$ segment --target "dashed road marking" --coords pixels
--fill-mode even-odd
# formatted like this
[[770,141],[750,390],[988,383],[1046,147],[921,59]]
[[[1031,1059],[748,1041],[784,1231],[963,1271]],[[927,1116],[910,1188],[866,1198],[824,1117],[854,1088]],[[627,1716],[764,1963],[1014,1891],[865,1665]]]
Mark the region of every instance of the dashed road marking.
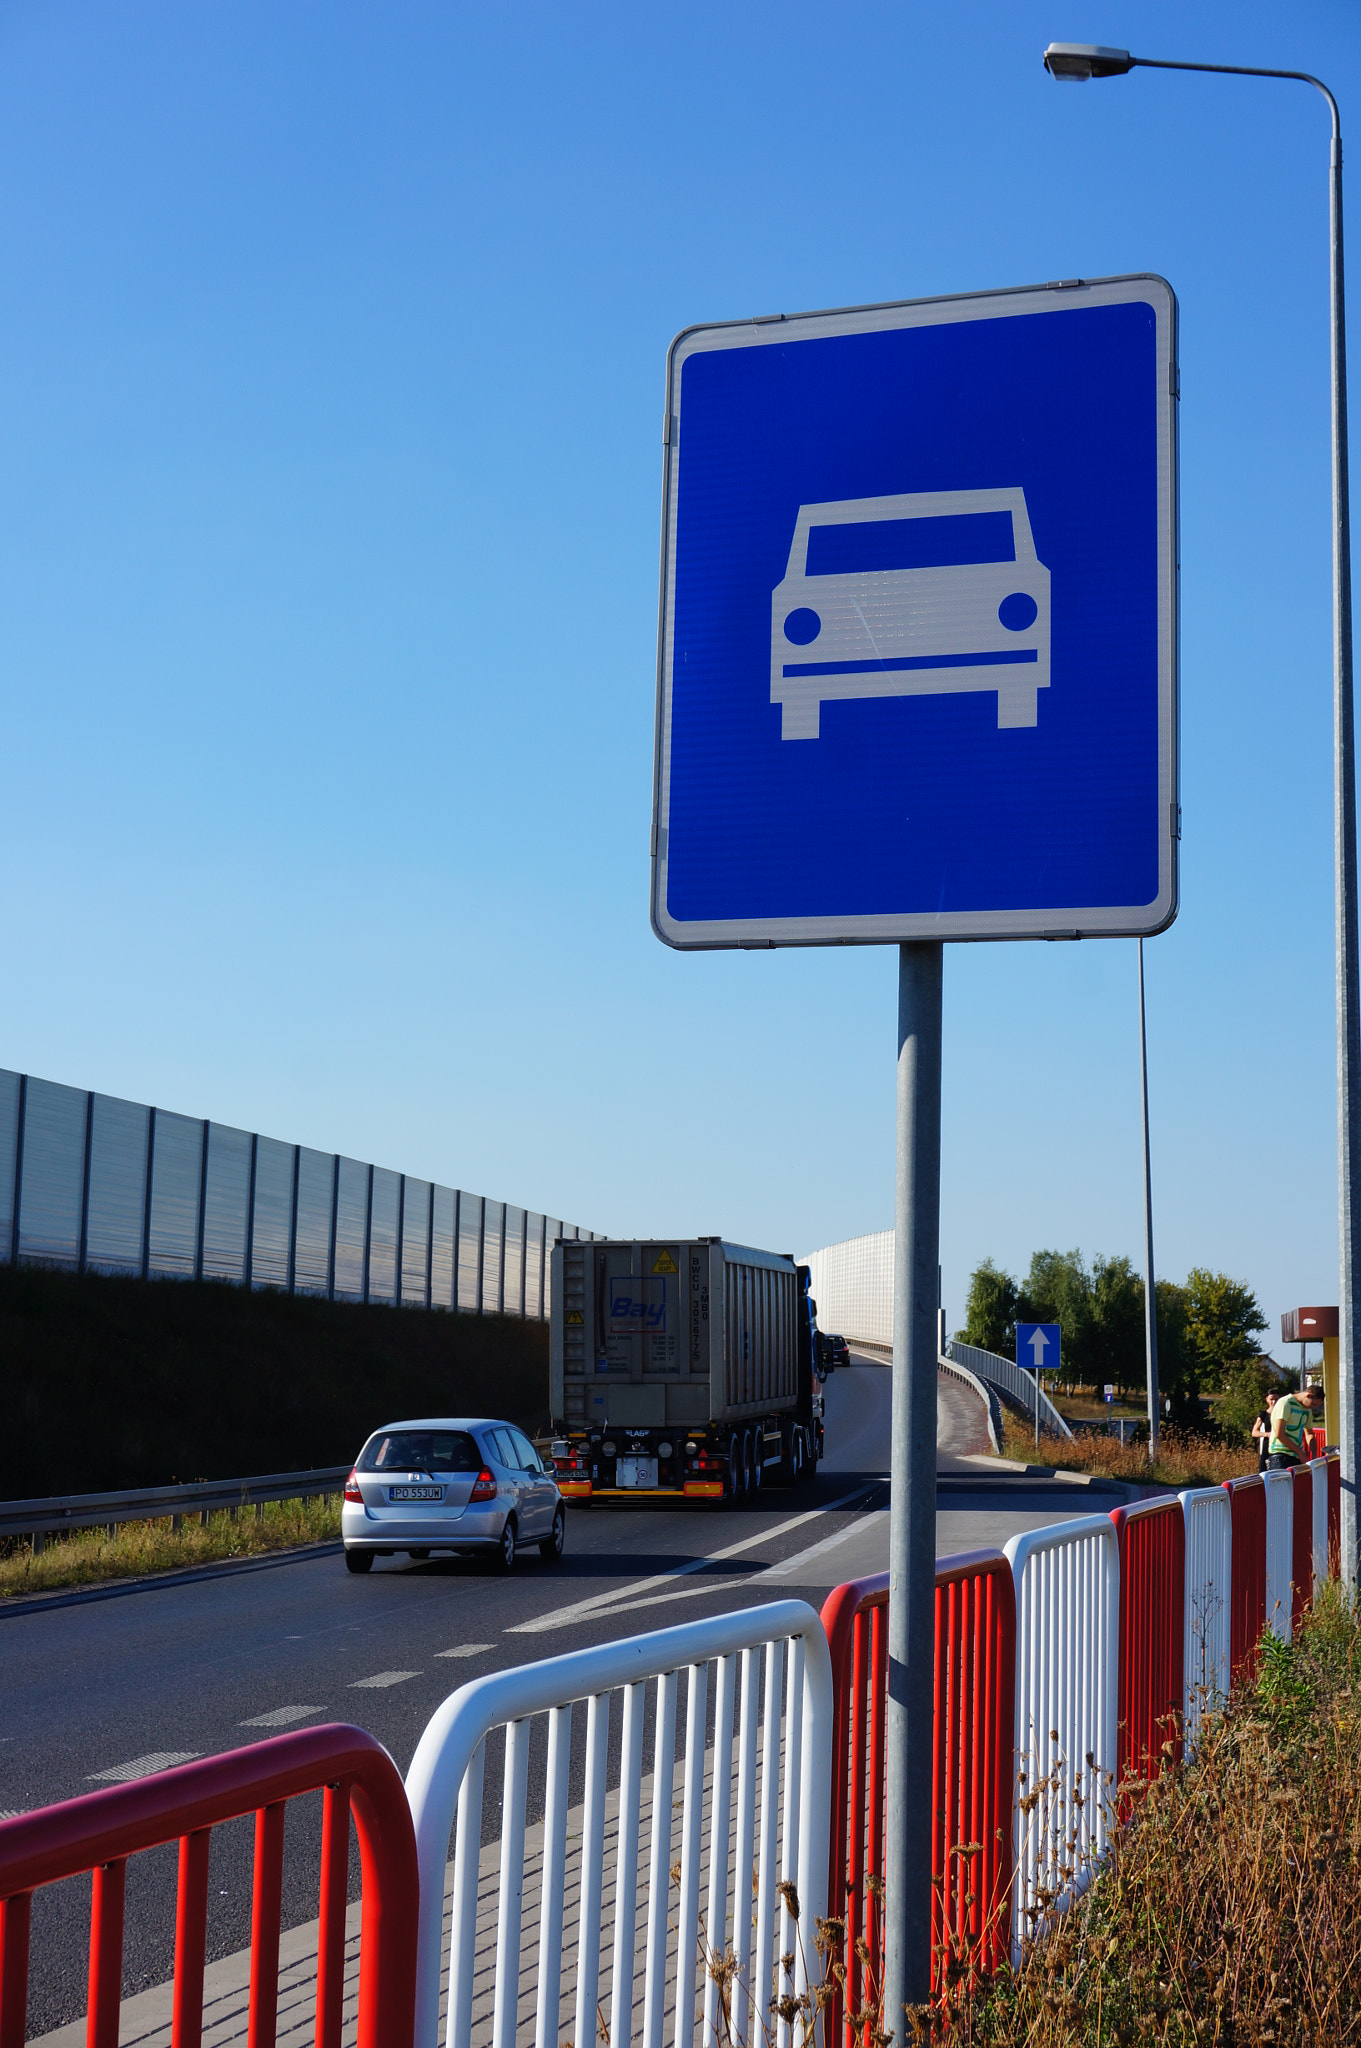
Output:
[[281,1707],[241,1721],[238,1725],[244,1727],[281,1727],[324,1711],[322,1707],[300,1704]]
[[195,1752],[152,1752],[123,1764],[95,1773],[87,1774],[87,1782],[129,1782],[193,1760],[201,1753]]
[[387,1688],[401,1683],[420,1675],[419,1671],[386,1671],[350,1683],[352,1688]]
[[0,1809],[0,1821],[20,1817],[22,1810],[18,1809]]
[[436,1653],[437,1657],[449,1659],[460,1659],[482,1654],[492,1649],[492,1644],[464,1644]]

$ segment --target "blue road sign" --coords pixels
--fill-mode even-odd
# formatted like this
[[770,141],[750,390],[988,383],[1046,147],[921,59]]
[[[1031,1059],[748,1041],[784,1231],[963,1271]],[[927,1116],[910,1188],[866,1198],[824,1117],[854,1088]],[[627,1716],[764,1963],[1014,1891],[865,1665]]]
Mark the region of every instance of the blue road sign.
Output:
[[1061,1326],[1056,1323],[1028,1323],[1018,1322],[1016,1326],[1016,1362],[1029,1370],[1053,1370],[1059,1367],[1061,1360]]
[[1137,277],[691,329],[673,342],[668,365],[652,889],[653,928],[676,947],[1152,933],[1172,921],[1177,901],[1176,298],[1162,279]]

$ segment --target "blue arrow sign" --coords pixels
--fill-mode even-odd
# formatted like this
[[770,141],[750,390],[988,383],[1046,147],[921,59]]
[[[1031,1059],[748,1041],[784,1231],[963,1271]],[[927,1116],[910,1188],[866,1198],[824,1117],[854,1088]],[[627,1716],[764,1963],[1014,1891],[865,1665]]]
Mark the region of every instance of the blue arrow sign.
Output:
[[1053,1370],[1059,1367],[1061,1360],[1061,1326],[1056,1323],[1026,1323],[1018,1322],[1016,1326],[1016,1362],[1029,1370]]
[[668,369],[652,895],[653,927],[673,946],[1150,933],[1172,921],[1177,899],[1175,298],[1163,280],[1140,278],[689,329],[672,346]]

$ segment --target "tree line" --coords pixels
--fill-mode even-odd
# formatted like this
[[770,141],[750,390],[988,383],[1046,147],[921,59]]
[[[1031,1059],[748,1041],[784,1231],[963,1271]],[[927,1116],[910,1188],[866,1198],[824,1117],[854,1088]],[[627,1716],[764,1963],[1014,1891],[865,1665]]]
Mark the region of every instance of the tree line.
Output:
[[[1058,1322],[1062,1329],[1061,1380],[1073,1386],[1115,1386],[1120,1395],[1145,1387],[1144,1282],[1128,1257],[1095,1255],[1089,1266],[1081,1251],[1034,1252],[1023,1284],[985,1257],[970,1278],[962,1341],[1015,1360],[1017,1322]],[[1170,1420],[1186,1428],[1203,1424],[1203,1395],[1218,1396],[1215,1419],[1235,1434],[1247,1434],[1271,1378],[1257,1339],[1268,1324],[1250,1287],[1225,1275],[1196,1267],[1181,1284],[1159,1278],[1155,1288],[1159,1389],[1170,1405]]]

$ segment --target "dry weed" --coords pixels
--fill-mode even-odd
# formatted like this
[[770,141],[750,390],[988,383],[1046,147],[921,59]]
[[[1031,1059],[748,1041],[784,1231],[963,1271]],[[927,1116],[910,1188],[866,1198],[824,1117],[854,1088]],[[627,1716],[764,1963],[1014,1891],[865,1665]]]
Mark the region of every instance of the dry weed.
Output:
[[1211,1485],[1258,1470],[1256,1449],[1227,1445],[1198,1434],[1167,1428],[1160,1433],[1159,1457],[1150,1468],[1146,1435],[1122,1445],[1117,1437],[1093,1430],[1078,1430],[1070,1441],[1044,1436],[1037,1454],[1032,1431],[1008,1412],[1005,1418],[1004,1455],[1024,1462],[1040,1461],[1052,1468],[1080,1471],[1137,1483],[1152,1483],[1178,1487]]
[[1105,2048],[1105,2044],[1159,2043],[1159,2048],[1301,2048],[1361,2042],[1361,1620],[1335,1586],[1328,1586],[1291,1647],[1267,1637],[1258,1684],[1202,1727],[1196,1761],[1136,1790],[1104,1868],[1084,1898],[1030,1948],[1022,1969],[961,1990],[932,2020],[932,2038],[984,2048]]

